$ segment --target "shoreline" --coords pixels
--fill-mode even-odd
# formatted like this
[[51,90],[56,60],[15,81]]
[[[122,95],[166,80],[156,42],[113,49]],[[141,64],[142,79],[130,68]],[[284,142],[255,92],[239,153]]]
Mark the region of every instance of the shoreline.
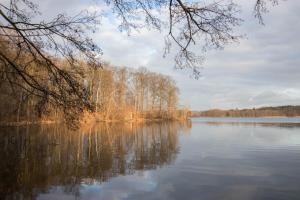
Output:
[[[172,122],[176,121],[180,122],[185,121],[190,119],[192,118],[186,119],[165,119],[161,118],[163,119],[144,119],[126,120],[96,120],[92,122],[81,121],[79,122],[80,126],[84,126],[90,124],[95,124],[100,123],[98,124],[105,123],[139,123],[158,122]],[[55,124],[66,123],[63,121],[45,120],[42,120],[38,121],[30,121],[12,122],[0,122],[0,126],[18,126],[33,125],[37,124],[38,125],[44,125]]]
[[29,121],[13,122],[0,122],[0,126],[22,126],[27,125],[42,124],[47,124],[62,123],[58,121],[46,120],[42,120],[40,121]]

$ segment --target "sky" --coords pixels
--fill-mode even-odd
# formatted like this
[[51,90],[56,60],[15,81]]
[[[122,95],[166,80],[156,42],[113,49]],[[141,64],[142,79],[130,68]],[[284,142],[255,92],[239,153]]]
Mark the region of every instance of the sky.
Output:
[[[206,60],[201,67],[201,77],[197,80],[191,77],[192,73],[186,70],[175,70],[173,56],[175,47],[167,57],[163,58],[164,41],[165,31],[160,32],[153,30],[143,29],[138,32],[134,31],[129,35],[125,32],[120,32],[118,28],[119,20],[109,14],[101,18],[101,23],[97,32],[92,35],[93,39],[103,50],[103,59],[115,65],[136,68],[143,66],[152,71],[169,75],[175,80],[180,91],[180,104],[187,106],[194,110],[205,110],[215,108],[225,109],[234,108],[248,108],[266,106],[289,105],[300,105],[300,35],[300,1],[296,0],[281,1],[279,5],[270,8],[270,12],[264,16],[265,25],[260,25],[253,15],[254,0],[236,0],[241,6],[241,16],[244,20],[241,26],[236,29],[237,33],[245,35],[240,42],[226,46],[224,50],[211,50],[204,54]],[[71,15],[83,9],[98,10],[105,14],[110,12],[106,7],[102,6],[101,1],[89,0],[45,0],[39,1],[41,13],[46,17],[52,17],[61,12]],[[199,51],[195,46],[194,51]]]

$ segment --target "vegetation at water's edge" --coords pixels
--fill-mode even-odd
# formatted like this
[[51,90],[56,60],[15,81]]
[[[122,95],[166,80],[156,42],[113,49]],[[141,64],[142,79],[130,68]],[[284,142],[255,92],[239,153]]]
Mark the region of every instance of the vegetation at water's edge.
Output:
[[[102,121],[132,121],[165,120],[185,120],[188,116],[188,110],[183,108],[179,109],[178,105],[179,91],[173,79],[168,76],[150,72],[143,68],[136,69],[122,68],[116,68],[106,63],[102,68],[87,68],[83,62],[79,69],[84,74],[84,78],[78,78],[78,81],[83,82],[85,87],[83,92],[87,101],[91,102],[94,108],[92,112],[83,111],[80,119],[83,123]],[[9,79],[2,79],[0,87],[0,122],[3,124],[19,124],[30,123],[40,121],[44,122],[59,121],[65,120],[65,111],[49,102],[42,102],[40,98],[35,95],[25,86],[21,87],[16,85],[12,88]],[[47,75],[33,69],[40,67],[38,66],[32,66],[31,75],[37,77],[44,79],[46,84]],[[41,104],[45,104],[42,106],[43,112],[37,112],[37,107]],[[16,77],[15,81],[21,85],[23,80]],[[66,69],[72,71],[66,63]],[[70,114],[69,117],[77,117]]]
[[192,113],[192,117],[299,117],[300,115],[300,106],[293,106],[289,105],[287,106],[269,107],[265,107],[249,109],[235,109],[227,110],[215,109],[204,111],[193,111]]

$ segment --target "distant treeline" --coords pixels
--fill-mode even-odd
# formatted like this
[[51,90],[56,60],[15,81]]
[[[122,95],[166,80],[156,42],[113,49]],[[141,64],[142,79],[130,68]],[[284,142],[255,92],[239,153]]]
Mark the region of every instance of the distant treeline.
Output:
[[290,106],[267,107],[256,108],[250,109],[236,109],[226,110],[214,109],[206,111],[193,111],[192,113],[192,117],[293,117],[300,116],[300,106],[292,106],[288,105]]

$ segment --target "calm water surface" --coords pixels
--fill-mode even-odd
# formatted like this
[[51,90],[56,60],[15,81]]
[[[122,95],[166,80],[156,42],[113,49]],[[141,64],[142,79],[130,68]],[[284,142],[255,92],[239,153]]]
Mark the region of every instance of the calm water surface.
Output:
[[250,119],[236,119],[232,118],[220,119],[201,118],[185,123],[157,123],[145,125],[123,124],[102,124],[72,133],[62,126],[53,125],[41,126],[7,127],[0,127],[0,199],[64,199],[109,200],[128,199],[133,200],[148,199],[243,200],[262,200],[300,200],[300,118]]

